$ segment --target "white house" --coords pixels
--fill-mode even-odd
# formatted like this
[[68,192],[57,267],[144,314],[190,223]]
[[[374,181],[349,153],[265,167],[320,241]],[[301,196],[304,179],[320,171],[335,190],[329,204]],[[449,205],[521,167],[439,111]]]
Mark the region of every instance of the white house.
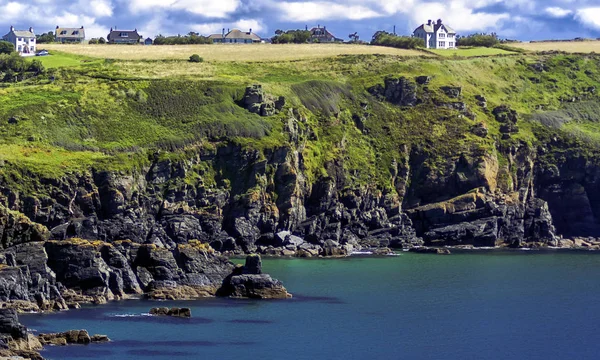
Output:
[[414,31],[413,36],[421,38],[425,41],[426,48],[439,49],[452,49],[456,48],[456,32],[448,26],[442,23],[442,20],[438,20],[437,23],[433,23],[430,19],[427,24],[423,24]]
[[12,25],[8,34],[4,35],[2,39],[11,43],[15,46],[15,50],[21,55],[27,56],[31,56],[35,54],[36,50],[36,39],[33,28],[31,27],[27,30],[16,30]]

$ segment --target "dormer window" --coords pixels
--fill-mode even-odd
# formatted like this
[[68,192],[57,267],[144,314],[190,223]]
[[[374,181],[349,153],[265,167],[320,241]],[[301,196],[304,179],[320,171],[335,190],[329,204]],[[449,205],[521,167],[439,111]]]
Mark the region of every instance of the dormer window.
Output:
[[66,35],[67,33],[67,31],[66,30],[62,30],[60,33],[60,35]]
[[75,31],[71,34],[74,35],[78,35],[79,33],[79,31]]
[[124,32],[122,32],[118,35],[121,37],[128,37],[128,33]]

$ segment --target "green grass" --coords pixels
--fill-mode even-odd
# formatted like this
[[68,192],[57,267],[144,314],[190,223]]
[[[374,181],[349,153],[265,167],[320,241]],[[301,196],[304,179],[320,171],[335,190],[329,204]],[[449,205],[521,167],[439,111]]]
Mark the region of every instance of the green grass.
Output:
[[465,48],[442,50],[444,49],[428,49],[428,51],[437,55],[445,57],[475,57],[486,56],[507,55],[516,54],[513,52],[507,51],[502,49],[494,48],[479,47],[477,48]]
[[[253,63],[215,62],[192,64],[182,60],[156,61],[108,61],[58,53],[41,59],[50,68],[55,68],[56,79],[53,83],[31,81],[0,88],[0,120],[16,116],[17,124],[0,121],[0,159],[12,166],[46,177],[55,177],[93,167],[127,172],[148,164],[148,155],[160,150],[163,157],[179,160],[197,155],[198,147],[215,147],[226,141],[259,153],[258,158],[265,159],[278,148],[291,145],[285,128],[293,112],[299,132],[298,142],[309,183],[329,173],[332,161],[342,166],[348,187],[376,184],[381,189],[393,190],[391,164],[402,162],[411,148],[426,156],[425,169],[441,176],[450,170],[448,164],[463,158],[476,159],[486,154],[495,154],[497,148],[519,142],[533,144],[541,140],[540,130],[563,132],[582,139],[591,147],[600,132],[596,123],[585,117],[556,128],[538,126],[539,121],[529,121],[527,117],[540,111],[558,111],[565,108],[565,99],[582,96],[591,101],[598,101],[588,88],[600,86],[600,63],[595,57],[526,55],[500,56],[511,52],[497,49],[459,49],[456,59],[451,51],[438,51],[447,58],[406,58],[384,55],[347,55],[321,59]],[[425,101],[414,108],[401,108],[374,98],[366,90],[382,82],[386,76],[413,78],[426,74],[432,78],[426,88],[418,87],[418,96]],[[286,97],[287,106],[281,114],[265,118],[248,112],[239,105],[246,86],[259,83],[272,95]],[[505,103],[521,114],[520,131],[509,140],[501,140],[500,126],[488,110]],[[205,164],[196,168],[184,181],[193,185],[208,174],[211,187],[223,171]],[[434,104],[464,102],[475,119]],[[463,94],[459,99],[450,99],[439,89],[444,86],[460,86]],[[470,133],[471,127],[481,122],[489,128],[490,136],[482,139]],[[475,95],[486,96],[488,109],[479,108]],[[537,73],[530,65],[544,61],[547,71]],[[356,119],[364,119],[365,131],[358,130]]]
[[104,61],[102,60],[89,58],[82,56],[60,52],[55,51],[51,51],[48,56],[40,56],[33,58],[40,61],[47,69],[60,68],[71,68],[75,67],[88,66],[101,63]]

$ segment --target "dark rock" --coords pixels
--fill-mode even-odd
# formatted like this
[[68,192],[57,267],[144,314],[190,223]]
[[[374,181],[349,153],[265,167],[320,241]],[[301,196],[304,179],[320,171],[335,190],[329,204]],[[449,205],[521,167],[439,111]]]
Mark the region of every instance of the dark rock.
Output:
[[187,308],[179,308],[175,307],[171,308],[162,307],[158,308],[152,308],[149,313],[152,315],[159,316],[168,316],[175,317],[190,318],[191,316],[191,309]]
[[415,80],[418,85],[427,85],[430,83],[431,79],[431,77],[429,76],[418,76],[414,78],[416,79]]
[[270,95],[266,94],[262,88],[262,85],[253,85],[246,88],[244,96],[242,100],[242,104],[244,108],[253,113],[263,116],[271,116],[281,111],[285,105],[285,97],[280,97],[275,99]]
[[38,340],[44,345],[57,345],[61,346],[75,344],[82,345],[86,345],[91,343],[108,342],[111,340],[105,335],[98,335],[90,336],[86,330],[71,330],[64,332],[58,333],[38,334]]
[[13,116],[14,117],[9,117],[7,122],[9,123],[7,124],[17,124],[19,120],[18,118]]
[[478,105],[483,108],[487,108],[487,99],[482,95],[476,95],[474,99],[478,101]]
[[493,109],[492,113],[495,117],[496,121],[505,124],[516,124],[518,120],[518,115],[516,111],[505,105],[501,105]]
[[239,266],[224,280],[222,286],[217,292],[217,296],[239,298],[272,299],[282,299],[291,297],[283,285],[279,280],[273,279],[267,274],[262,274],[260,268],[260,257],[257,255],[247,256],[245,266]]
[[415,106],[417,102],[416,84],[404,77],[397,78],[387,77],[384,81],[384,86],[378,85],[369,89],[370,93],[393,104],[400,106]]
[[471,128],[471,132],[475,135],[483,138],[487,137],[489,131],[487,127],[484,123],[478,123]]
[[27,338],[27,328],[19,323],[18,316],[16,310],[12,309],[0,309],[0,334],[4,334],[10,336],[15,340]]
[[460,97],[462,93],[462,87],[446,86],[439,87],[445,95],[451,98],[456,98]]

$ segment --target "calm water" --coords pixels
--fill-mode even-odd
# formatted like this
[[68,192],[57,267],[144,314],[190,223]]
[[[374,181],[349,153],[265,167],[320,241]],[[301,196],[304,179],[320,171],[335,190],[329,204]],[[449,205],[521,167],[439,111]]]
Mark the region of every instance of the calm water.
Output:
[[[264,269],[283,281],[296,298],[282,301],[259,301],[212,299],[190,302],[161,303],[146,301],[126,301],[52,315],[22,315],[23,324],[42,332],[84,328],[91,333],[107,334],[114,342],[107,344],[50,348],[41,354],[50,359],[275,359],[588,359],[600,359],[600,342],[597,338],[600,325],[600,254],[582,253],[549,253],[532,255],[528,253],[493,253],[438,256],[407,254],[392,258],[357,258],[338,260],[264,260]],[[152,306],[191,306],[193,319],[174,319],[143,316]]]

